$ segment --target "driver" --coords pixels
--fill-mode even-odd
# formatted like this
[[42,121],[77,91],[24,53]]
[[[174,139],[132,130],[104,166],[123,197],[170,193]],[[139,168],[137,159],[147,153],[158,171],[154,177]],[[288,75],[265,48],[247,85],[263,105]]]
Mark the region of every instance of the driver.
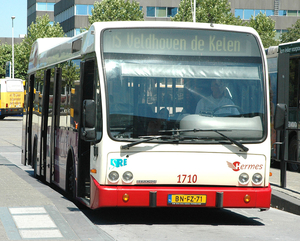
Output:
[[[233,106],[234,104],[230,99],[225,97],[225,88],[224,84],[222,80],[214,79],[216,80],[212,80],[211,85],[212,94],[211,95],[207,97],[203,97],[197,104],[196,108],[195,113],[198,114],[202,112],[210,112],[216,114],[221,114],[238,115],[240,114],[237,108],[233,107],[224,107],[227,105]],[[216,109],[220,107],[220,109],[216,110]]]

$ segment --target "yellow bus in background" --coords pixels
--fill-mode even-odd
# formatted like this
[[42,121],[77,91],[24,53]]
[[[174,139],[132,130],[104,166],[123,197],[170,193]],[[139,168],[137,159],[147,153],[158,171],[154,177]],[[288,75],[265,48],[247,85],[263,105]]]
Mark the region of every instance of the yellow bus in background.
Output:
[[14,79],[9,78],[5,78],[0,80],[0,120],[4,119],[7,116],[22,115],[23,113],[24,93],[24,89],[23,80],[14,78]]

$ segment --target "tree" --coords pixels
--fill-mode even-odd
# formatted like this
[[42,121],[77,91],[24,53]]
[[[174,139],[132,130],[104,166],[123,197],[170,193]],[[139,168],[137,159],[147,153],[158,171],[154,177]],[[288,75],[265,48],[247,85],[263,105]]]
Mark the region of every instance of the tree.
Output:
[[[14,44],[14,77],[16,78],[20,78],[25,80],[27,69],[24,73],[23,67],[23,64],[25,64],[21,61],[24,61],[23,52],[21,46],[21,44]],[[5,43],[0,46],[0,79],[5,78],[6,70],[6,62],[10,61],[11,63],[12,59],[12,46],[8,44]]]
[[260,12],[256,17],[252,16],[248,25],[249,26],[255,29],[258,33],[259,34],[263,44],[264,48],[268,48],[270,46],[275,46],[279,44],[278,41],[275,40],[275,36],[276,32],[274,28],[275,28],[275,21],[268,17],[264,14]]
[[131,1],[127,0],[104,0],[100,2],[95,2],[93,11],[91,16],[89,16],[89,21],[91,25],[95,22],[112,21],[140,21],[144,20],[143,15],[143,13],[140,9],[140,7],[139,3],[134,0]]
[[0,79],[3,78],[5,78],[6,68],[6,62],[12,60],[12,46],[5,43],[0,45]]
[[291,26],[293,27],[287,28],[287,32],[284,32],[281,37],[281,42],[284,43],[288,42],[297,41],[300,37],[300,19],[298,19],[294,25]]
[[15,64],[16,74],[18,74],[19,78],[26,79],[27,72],[29,60],[31,49],[32,44],[39,38],[63,37],[65,36],[64,32],[62,28],[59,23],[54,23],[53,26],[50,22],[51,20],[47,14],[36,18],[36,22],[31,24],[28,28],[28,33],[24,39],[16,50],[15,60]]
[[[236,18],[231,11],[230,4],[229,6],[228,0],[196,0],[196,22],[223,24],[240,25],[244,25],[243,21],[238,17]],[[192,22],[193,20],[191,4],[191,0],[182,0],[179,5],[178,13],[172,18],[173,21],[177,21]]]

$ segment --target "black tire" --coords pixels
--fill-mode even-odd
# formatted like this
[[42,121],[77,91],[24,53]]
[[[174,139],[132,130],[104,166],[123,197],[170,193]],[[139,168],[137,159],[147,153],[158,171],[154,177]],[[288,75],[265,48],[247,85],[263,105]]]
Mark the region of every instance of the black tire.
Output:
[[[297,156],[297,152],[298,142],[296,137],[293,137],[290,142],[289,144],[288,159],[289,160],[297,161],[298,160]],[[296,164],[288,163],[288,170],[295,172],[299,172],[300,168],[300,166]]]

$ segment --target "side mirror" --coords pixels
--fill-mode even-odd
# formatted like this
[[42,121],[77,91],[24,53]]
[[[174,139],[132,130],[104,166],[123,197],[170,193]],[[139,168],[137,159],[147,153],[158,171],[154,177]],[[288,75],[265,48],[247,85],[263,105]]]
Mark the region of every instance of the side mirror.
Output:
[[94,100],[84,100],[83,103],[83,109],[82,122],[81,135],[83,140],[88,141],[94,141],[96,137],[95,125],[96,109],[96,105]]
[[287,108],[286,104],[282,104],[278,103],[276,106],[275,112],[274,123],[274,129],[277,130],[284,130],[285,126],[285,124],[287,116]]

